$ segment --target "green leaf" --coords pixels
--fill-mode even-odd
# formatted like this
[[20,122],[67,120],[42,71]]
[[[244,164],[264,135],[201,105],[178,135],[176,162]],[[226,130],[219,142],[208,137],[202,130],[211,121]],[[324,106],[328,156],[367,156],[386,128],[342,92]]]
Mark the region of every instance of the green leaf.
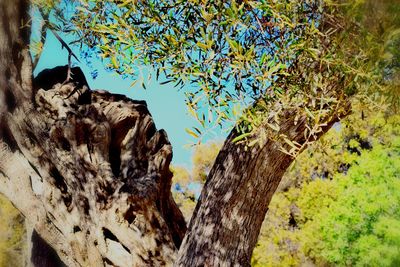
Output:
[[198,135],[194,132],[191,130],[187,128],[185,128],[185,131],[192,136],[197,139],[199,136],[200,135]]
[[232,141],[234,143],[242,140],[249,136],[251,136],[251,133],[244,133],[234,138]]

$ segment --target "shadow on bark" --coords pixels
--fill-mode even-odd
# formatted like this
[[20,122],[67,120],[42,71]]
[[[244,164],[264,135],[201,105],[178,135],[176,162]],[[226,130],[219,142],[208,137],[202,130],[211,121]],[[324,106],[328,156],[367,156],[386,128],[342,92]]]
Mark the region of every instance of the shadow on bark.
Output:
[[40,237],[38,233],[34,230],[32,233],[31,239],[32,245],[31,258],[31,262],[34,267],[67,267],[61,260],[58,256],[55,250],[44,240]]
[[0,161],[0,189],[22,213],[35,230],[33,234],[32,262],[37,266],[130,266],[134,264],[141,266],[172,265],[186,230],[185,220],[173,199],[170,191],[172,174],[169,167],[172,157],[172,147],[164,130],[157,130],[145,102],[130,99],[125,96],[102,91],[91,91],[80,68],[72,68],[73,80],[64,83],[68,66],[61,66],[41,72],[33,82],[32,103],[24,107],[16,106],[6,115],[1,115],[0,158],[5,159]]

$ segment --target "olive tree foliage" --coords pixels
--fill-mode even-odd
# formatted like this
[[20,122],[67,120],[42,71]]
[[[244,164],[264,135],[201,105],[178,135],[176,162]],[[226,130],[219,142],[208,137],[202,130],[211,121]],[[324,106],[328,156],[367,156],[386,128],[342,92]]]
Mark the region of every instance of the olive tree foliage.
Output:
[[[240,134],[235,141],[250,141],[250,145],[263,144],[269,138],[281,141],[283,152],[295,155],[314,139],[332,117],[340,117],[348,113],[349,106],[348,97],[360,92],[362,83],[369,83],[368,89],[376,91],[381,88],[374,76],[376,67],[369,59],[379,45],[379,37],[370,33],[363,23],[366,7],[372,1],[330,1],[326,0],[262,1],[237,0],[225,1],[191,0],[153,0],[59,1],[35,0],[37,6],[47,14],[53,12],[52,16],[45,15],[44,19],[53,18],[48,25],[72,35],[76,39],[73,43],[81,46],[88,57],[95,55],[102,58],[107,67],[122,75],[142,82],[145,88],[145,77],[154,73],[162,83],[171,83],[185,88],[188,110],[199,121],[199,125],[188,132],[198,139],[211,127],[223,124],[227,121],[237,122],[239,118],[243,122],[236,124]],[[304,132],[307,142],[301,144],[293,142],[279,131],[279,122],[283,115],[283,110],[291,110],[296,116],[295,122],[305,116],[308,124]]]
[[229,135],[210,172],[175,262],[176,266],[203,266],[205,261],[211,265],[232,265],[248,266],[268,204],[284,173],[295,156],[309,144],[324,134],[332,125],[350,112],[351,96],[362,94],[365,99],[385,95],[386,83],[391,81],[384,65],[391,59],[381,60],[383,38],[390,28],[382,23],[383,32],[364,20],[374,1],[324,1],[312,0],[274,1],[169,1],[165,0],[149,1],[105,1],[72,1],[45,4],[48,9],[39,7],[46,26],[69,34],[76,39],[72,44],[81,45],[84,53],[101,57],[109,68],[127,77],[142,79],[145,74],[155,73],[156,78],[183,87],[187,96],[188,110],[198,119],[200,126],[188,132],[200,138],[205,129],[229,120],[239,121]]

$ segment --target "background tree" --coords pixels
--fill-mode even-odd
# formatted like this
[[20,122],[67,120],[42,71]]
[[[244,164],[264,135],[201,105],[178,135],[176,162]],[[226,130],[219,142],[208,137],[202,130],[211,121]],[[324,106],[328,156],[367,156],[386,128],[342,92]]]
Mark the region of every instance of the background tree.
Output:
[[220,149],[222,145],[222,142],[215,142],[210,141],[203,145],[195,146],[193,154],[193,171],[192,176],[194,181],[202,182],[204,183],[212,167]]
[[222,146],[221,142],[215,141],[211,141],[206,143],[197,145],[194,149],[192,160],[193,166],[191,171],[186,168],[181,166],[174,166],[171,168],[173,173],[173,181],[175,184],[175,189],[173,193],[174,198],[184,215],[187,221],[189,222],[196,204],[197,202],[197,196],[199,191],[204,183],[207,176],[216,158],[220,148]]
[[[305,151],[298,159],[292,168],[285,176],[280,187],[282,190],[275,194],[262,229],[257,247],[254,252],[253,259],[254,266],[297,266],[303,264],[346,266],[373,266],[377,265],[392,266],[397,265],[399,242],[398,228],[400,224],[398,214],[398,159],[399,120],[398,115],[387,115],[384,111],[376,113],[368,112],[361,119],[361,110],[342,122],[341,128],[333,129],[318,142]],[[293,181],[290,188],[285,180]]]
[[171,168],[173,175],[173,190],[172,188],[174,200],[176,201],[178,206],[182,212],[185,218],[186,222],[189,222],[193,212],[196,202],[196,196],[194,191],[190,189],[191,184],[193,183],[193,179],[186,168],[178,166],[172,166]]

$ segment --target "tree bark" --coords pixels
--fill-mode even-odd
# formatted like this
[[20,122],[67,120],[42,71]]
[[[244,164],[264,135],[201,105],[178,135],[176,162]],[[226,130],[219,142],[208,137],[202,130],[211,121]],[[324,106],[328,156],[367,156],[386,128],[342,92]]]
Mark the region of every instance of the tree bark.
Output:
[[[7,196],[22,213],[33,227],[33,262],[35,266],[53,266],[47,260],[55,257],[43,254],[40,258],[39,251],[48,244],[66,266],[155,266],[172,264],[186,229],[184,218],[174,202],[170,191],[172,174],[168,169],[173,153],[165,131],[157,131],[145,103],[102,91],[90,91],[76,68],[74,79],[71,83],[61,84],[66,74],[66,66],[44,72],[36,82],[36,88],[32,88],[32,75],[31,60],[28,49],[29,35],[28,4],[26,0],[7,1],[0,0],[0,18],[2,22],[0,29],[0,116],[1,120],[0,143],[0,192]],[[51,79],[51,87],[45,85]]]
[[[271,199],[289,165],[294,161],[293,157],[280,151],[281,144],[276,141],[269,140],[262,146],[247,147],[243,144],[237,144],[232,141],[239,135],[234,129],[228,137],[217,157],[208,177],[190,222],[187,233],[181,246],[175,266],[250,266],[252,252],[257,242],[257,239]],[[280,132],[302,145],[305,141],[304,132],[306,125],[305,118],[294,124],[295,114],[288,109],[280,125]],[[318,139],[334,124],[340,117],[333,117],[314,140]]]

